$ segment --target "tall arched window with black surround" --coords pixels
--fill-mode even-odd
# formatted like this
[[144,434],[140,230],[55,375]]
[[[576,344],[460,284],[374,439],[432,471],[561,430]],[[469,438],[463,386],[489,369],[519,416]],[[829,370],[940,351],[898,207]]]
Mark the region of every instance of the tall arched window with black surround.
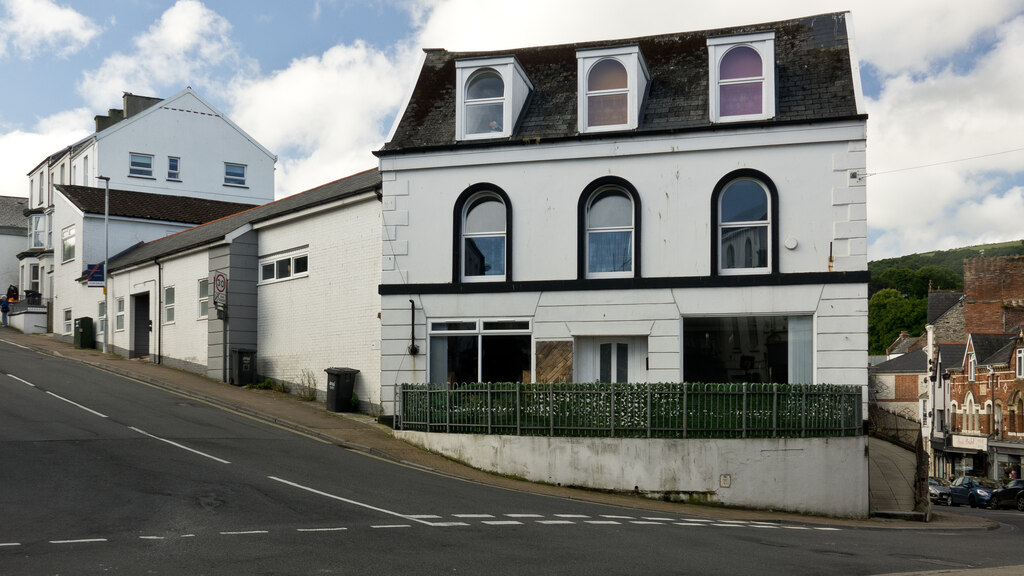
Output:
[[477,184],[464,191],[457,200],[454,211],[453,272],[453,283],[468,282],[499,282],[511,279],[511,240],[512,218],[511,205],[507,194],[496,186],[488,184]]
[[578,209],[578,278],[640,278],[640,273],[640,200],[637,191],[629,182],[617,177],[604,177],[590,184],[581,196]]
[[764,174],[755,170],[744,169],[733,172],[722,178],[716,186],[712,196],[712,221],[715,225],[716,235],[712,245],[712,271],[717,275],[758,274],[776,273],[778,269],[778,194],[773,182]]

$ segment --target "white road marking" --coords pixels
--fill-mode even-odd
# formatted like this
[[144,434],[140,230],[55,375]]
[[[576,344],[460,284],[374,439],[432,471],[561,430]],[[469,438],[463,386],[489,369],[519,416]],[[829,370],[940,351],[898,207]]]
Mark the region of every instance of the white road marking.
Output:
[[617,521],[613,520],[588,520],[584,522],[588,524],[601,525],[621,525],[621,523]]
[[697,527],[703,527],[708,526],[708,524],[691,522],[677,522],[673,524],[680,526]]
[[145,540],[163,540],[166,538],[162,536],[141,536],[138,538]]
[[695,519],[687,519],[683,520],[686,522],[695,523],[710,523],[713,521],[706,519],[699,519],[693,518]]
[[523,523],[519,521],[511,520],[486,520],[481,523],[488,525],[493,525],[497,526],[510,525],[522,525]]
[[641,521],[633,520],[635,521],[630,521],[630,524],[639,525],[663,525],[665,524],[661,522],[651,521],[647,521],[639,520]]
[[371,525],[371,528],[378,529],[404,528],[410,528],[412,525],[405,524],[403,525]]
[[153,435],[135,427],[130,427],[130,429],[148,437],[161,441],[182,449],[210,459],[225,464],[230,464],[230,462],[194,449],[173,441]]
[[266,534],[270,532],[263,530],[251,530],[249,531],[223,531],[219,533],[222,535],[243,535],[262,534]]
[[581,519],[585,518],[589,518],[591,517],[587,515],[571,514],[555,514],[554,516],[557,518],[577,518]]
[[344,531],[348,529],[344,527],[335,527],[333,528],[301,528],[295,529],[299,532],[323,532],[340,531]]
[[545,525],[568,525],[575,524],[575,522],[567,520],[538,520],[537,523]]
[[0,339],[3,342],[10,345],[27,350],[32,350],[32,348],[18,344],[12,341],[5,339]]
[[13,375],[9,374],[8,375],[9,377],[25,384],[32,387],[36,387],[37,386],[25,380]]
[[643,517],[643,520],[655,521],[664,522],[671,522],[675,520],[676,519],[671,518],[653,517]]
[[715,523],[710,524],[713,526],[722,527],[743,527],[743,525],[739,524],[716,523]]
[[411,518],[422,519],[440,519],[443,517],[436,515],[410,515],[407,517]]
[[468,519],[489,518],[494,518],[494,516],[490,514],[452,514],[453,517],[460,518]]
[[720,520],[719,523],[726,524],[746,524],[749,523],[745,520]]
[[761,524],[751,524],[750,526],[755,528],[770,529],[777,529],[780,527],[775,525]]
[[781,526],[786,529],[797,530],[808,530],[811,528],[800,526]]
[[621,519],[628,520],[633,519],[635,518],[631,516],[611,515],[601,515],[601,517],[611,519]]
[[419,523],[427,525],[432,525],[432,523],[421,519],[377,507],[324,492],[286,480],[272,476],[268,476],[269,479],[297,488],[322,496],[390,515],[405,519],[412,520]]
[[102,418],[108,418],[107,416],[68,399],[49,391],[46,392],[46,393],[56,398],[73,405],[79,408],[98,416]]
[[823,531],[839,531],[842,529],[837,528],[827,527],[815,527],[814,530]]
[[511,518],[543,518],[543,515],[537,514],[505,514],[504,516]]
[[191,538],[195,537],[195,534],[184,534],[179,537],[183,538]]
[[55,544],[63,544],[86,543],[106,542],[109,541],[105,538],[93,538],[89,539],[84,539],[62,540],[52,540],[48,543]]
[[13,542],[9,542],[7,543],[0,543],[0,547],[12,547],[21,546],[21,543]]
[[431,526],[436,527],[446,527],[465,526],[469,526],[470,524],[463,522],[435,522],[430,524]]

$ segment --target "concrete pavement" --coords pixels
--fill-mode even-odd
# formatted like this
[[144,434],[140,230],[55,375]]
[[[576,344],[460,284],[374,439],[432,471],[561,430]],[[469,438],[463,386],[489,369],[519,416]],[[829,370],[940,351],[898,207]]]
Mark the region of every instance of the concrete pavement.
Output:
[[[633,495],[613,494],[526,482],[485,473],[412,446],[394,438],[389,428],[362,414],[344,414],[328,412],[321,403],[303,401],[294,396],[277,392],[237,387],[192,373],[137,359],[132,360],[90,349],[77,349],[48,335],[25,335],[11,328],[0,328],[0,341],[82,363],[187,397],[271,423],[330,443],[378,457],[467,481],[562,498],[709,518],[788,522],[871,528],[928,529],[993,529],[997,524],[984,519],[964,514],[933,513],[931,523],[883,519],[855,520],[817,517],[779,512],[747,510],[656,501]],[[899,485],[904,473],[898,454],[890,454],[878,471],[882,479],[891,478],[893,484],[885,489],[891,494],[893,507],[900,506],[905,496]],[[875,471],[872,467],[872,499],[875,495]],[[873,455],[877,449],[872,441],[870,450]]]

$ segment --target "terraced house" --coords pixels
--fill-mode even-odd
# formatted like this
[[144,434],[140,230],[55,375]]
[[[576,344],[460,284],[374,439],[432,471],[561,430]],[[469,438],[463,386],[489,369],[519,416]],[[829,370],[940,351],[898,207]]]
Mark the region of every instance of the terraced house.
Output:
[[867,384],[867,299],[865,169],[866,125],[849,13],[837,13],[749,26],[601,42],[469,53],[428,50],[414,89],[388,141],[377,153],[383,180],[382,301],[382,398],[393,399],[394,386],[404,382],[450,385],[472,381],[749,382]]

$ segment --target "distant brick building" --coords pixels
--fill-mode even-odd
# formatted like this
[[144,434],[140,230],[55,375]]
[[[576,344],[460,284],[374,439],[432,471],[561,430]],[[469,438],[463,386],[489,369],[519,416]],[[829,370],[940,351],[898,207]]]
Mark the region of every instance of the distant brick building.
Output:
[[964,290],[966,297],[964,304],[964,321],[967,332],[994,332],[1007,333],[1024,323],[1024,256],[968,259],[964,261]]

